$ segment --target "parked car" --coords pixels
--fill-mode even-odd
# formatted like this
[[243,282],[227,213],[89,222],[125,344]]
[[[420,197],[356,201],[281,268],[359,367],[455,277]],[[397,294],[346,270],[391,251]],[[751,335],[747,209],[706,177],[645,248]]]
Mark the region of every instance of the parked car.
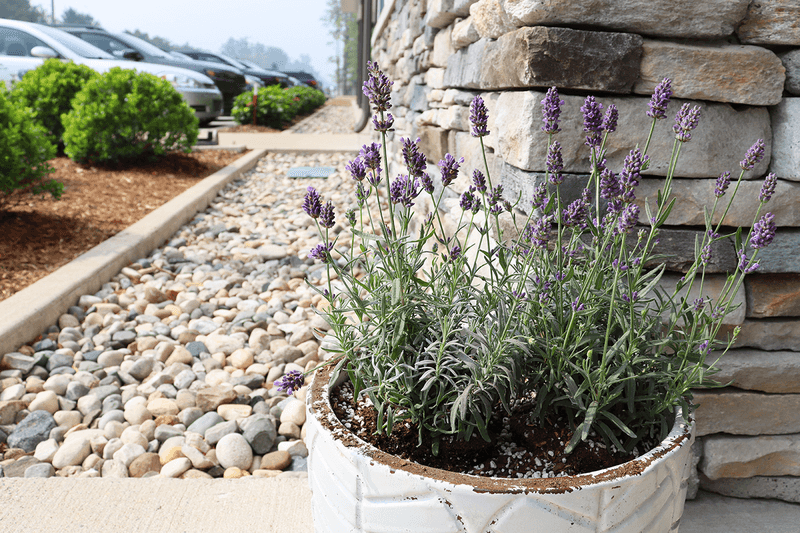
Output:
[[5,19],[0,19],[0,81],[8,83],[20,78],[29,70],[36,68],[47,58],[57,58],[63,60],[70,60],[87,66],[98,72],[102,73],[116,67],[150,73],[169,81],[183,97],[201,122],[213,120],[222,113],[222,94],[209,77],[191,70],[170,66],[120,59],[72,35],[56,28],[39,24]]
[[234,67],[238,68],[244,72],[261,80],[263,85],[267,86],[272,85],[279,85],[283,87],[289,87],[288,77],[284,74],[280,72],[268,70],[258,66],[249,66],[240,61],[225,55],[207,52],[203,52],[191,50],[182,50],[179,52],[197,60],[222,62]]
[[293,72],[284,73],[299,80],[306,85],[316,89],[322,90],[322,89],[319,83],[312,75],[302,71],[297,71]]
[[[223,102],[224,112],[230,113],[234,98],[239,94],[247,90],[247,81],[241,70],[226,64],[215,62],[198,61],[191,58],[178,58],[148,42],[132,35],[125,33],[111,33],[99,28],[87,26],[61,26],[59,28],[115,56],[157,64],[168,65],[193,70],[210,77],[223,95]],[[128,52],[132,50],[134,54]]]

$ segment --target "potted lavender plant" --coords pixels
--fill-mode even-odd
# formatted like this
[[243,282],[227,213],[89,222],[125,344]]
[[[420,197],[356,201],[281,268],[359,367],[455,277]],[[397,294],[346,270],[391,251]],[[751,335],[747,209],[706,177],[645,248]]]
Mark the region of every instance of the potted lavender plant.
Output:
[[[684,103],[674,119],[675,140],[663,189],[645,204],[645,217],[636,201],[637,185],[650,162],[647,152],[655,128],[666,115],[672,89],[667,78],[656,89],[647,112],[653,122],[642,148],[633,147],[618,174],[605,166],[605,143],[617,126],[617,110],[588,96],[582,109],[592,171],[580,197],[569,203],[562,198],[563,166],[558,136],[561,101],[552,87],[542,103],[549,186],[539,185],[533,198],[507,199],[486,166],[472,173],[472,186],[461,195],[457,231],[447,232],[438,211],[445,189],[457,177],[462,161],[449,154],[440,162],[438,184],[430,175],[417,142],[402,139],[407,174],[389,177],[385,139],[393,124],[389,100],[391,83],[373,62],[363,90],[377,111],[373,122],[383,141],[366,146],[347,168],[357,182],[356,206],[345,213],[352,238],[347,246],[336,246],[334,206],[310,187],[302,207],[315,221],[323,241],[309,253],[327,266],[327,285],[320,290],[327,303],[324,315],[337,348],[325,367],[318,369],[308,397],[310,470],[316,531],[327,531],[531,531],[532,519],[542,531],[676,531],[683,508],[692,434],[691,388],[705,384],[713,369],[708,353],[729,348],[736,337],[723,338],[722,322],[745,275],[755,269],[759,249],[769,244],[776,233],[772,214],[760,212],[775,190],[775,174],[766,177],[750,234],[743,239],[741,229],[726,235],[715,214],[727,212],[744,173],[763,157],[764,143],[759,139],[740,162],[742,170],[730,195],[731,173],[718,178],[714,204],[707,212],[705,233],[697,240],[695,261],[673,291],[659,283],[664,270],[653,250],[674,203],[671,187],[676,161],[700,121],[701,109]],[[709,297],[703,285],[713,243],[733,235],[740,260],[719,294]],[[472,136],[487,136],[487,111],[480,96],[471,105]],[[289,392],[302,386],[305,376],[292,372],[277,384]],[[504,236],[499,217],[510,217],[519,234]],[[426,195],[432,208],[426,217],[413,209]],[[521,202],[533,202],[527,217],[514,209]]]

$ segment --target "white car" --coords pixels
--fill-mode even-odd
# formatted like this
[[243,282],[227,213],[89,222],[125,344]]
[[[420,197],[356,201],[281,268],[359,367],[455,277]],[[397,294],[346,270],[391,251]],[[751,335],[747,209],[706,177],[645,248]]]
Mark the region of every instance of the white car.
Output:
[[115,67],[151,73],[170,82],[183,97],[194,111],[200,121],[208,121],[222,114],[222,95],[212,80],[203,74],[182,68],[149,63],[120,60],[100,49],[74,36],[53,27],[33,23],[4,19],[0,19],[0,82],[5,82],[7,86],[20,79],[24,73],[37,67],[47,58],[57,58],[88,66],[101,74]]

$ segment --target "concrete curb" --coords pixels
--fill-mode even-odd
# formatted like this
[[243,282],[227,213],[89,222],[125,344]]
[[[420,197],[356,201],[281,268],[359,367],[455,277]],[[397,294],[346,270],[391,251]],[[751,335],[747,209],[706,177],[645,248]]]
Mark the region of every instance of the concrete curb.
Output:
[[252,149],[258,149],[265,148],[273,152],[300,153],[327,153],[334,152],[357,153],[362,145],[372,143],[370,135],[358,134],[294,134],[272,133],[250,133],[218,132],[218,139],[219,145],[230,146],[245,146]]
[[164,242],[199,211],[205,208],[223,187],[254,167],[266,151],[262,149],[253,151],[195,185],[119,233],[88,251],[51,274],[0,303],[0,355],[16,350],[19,346],[37,337],[49,326],[57,322],[58,318],[77,302],[79,296],[96,292],[106,282],[132,261],[145,256]]

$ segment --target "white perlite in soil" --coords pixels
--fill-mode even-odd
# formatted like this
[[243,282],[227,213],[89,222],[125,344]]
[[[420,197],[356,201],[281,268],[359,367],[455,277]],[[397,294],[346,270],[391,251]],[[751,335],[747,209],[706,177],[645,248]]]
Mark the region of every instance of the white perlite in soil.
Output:
[[[95,295],[85,295],[37,342],[1,357],[0,373],[0,477],[186,477],[305,476],[307,451],[303,442],[305,386],[289,398],[272,384],[290,370],[307,371],[327,356],[314,333],[324,334],[328,326],[313,308],[323,298],[307,284],[328,286],[324,266],[306,258],[309,250],[319,242],[312,220],[300,209],[307,186],[312,185],[338,207],[351,206],[355,186],[344,168],[351,154],[267,154],[252,171],[224,189],[206,210],[178,231],[167,245],[124,269]],[[338,169],[329,179],[288,179],[287,170],[296,166],[330,166]],[[337,245],[349,247],[351,236],[343,232]]]

